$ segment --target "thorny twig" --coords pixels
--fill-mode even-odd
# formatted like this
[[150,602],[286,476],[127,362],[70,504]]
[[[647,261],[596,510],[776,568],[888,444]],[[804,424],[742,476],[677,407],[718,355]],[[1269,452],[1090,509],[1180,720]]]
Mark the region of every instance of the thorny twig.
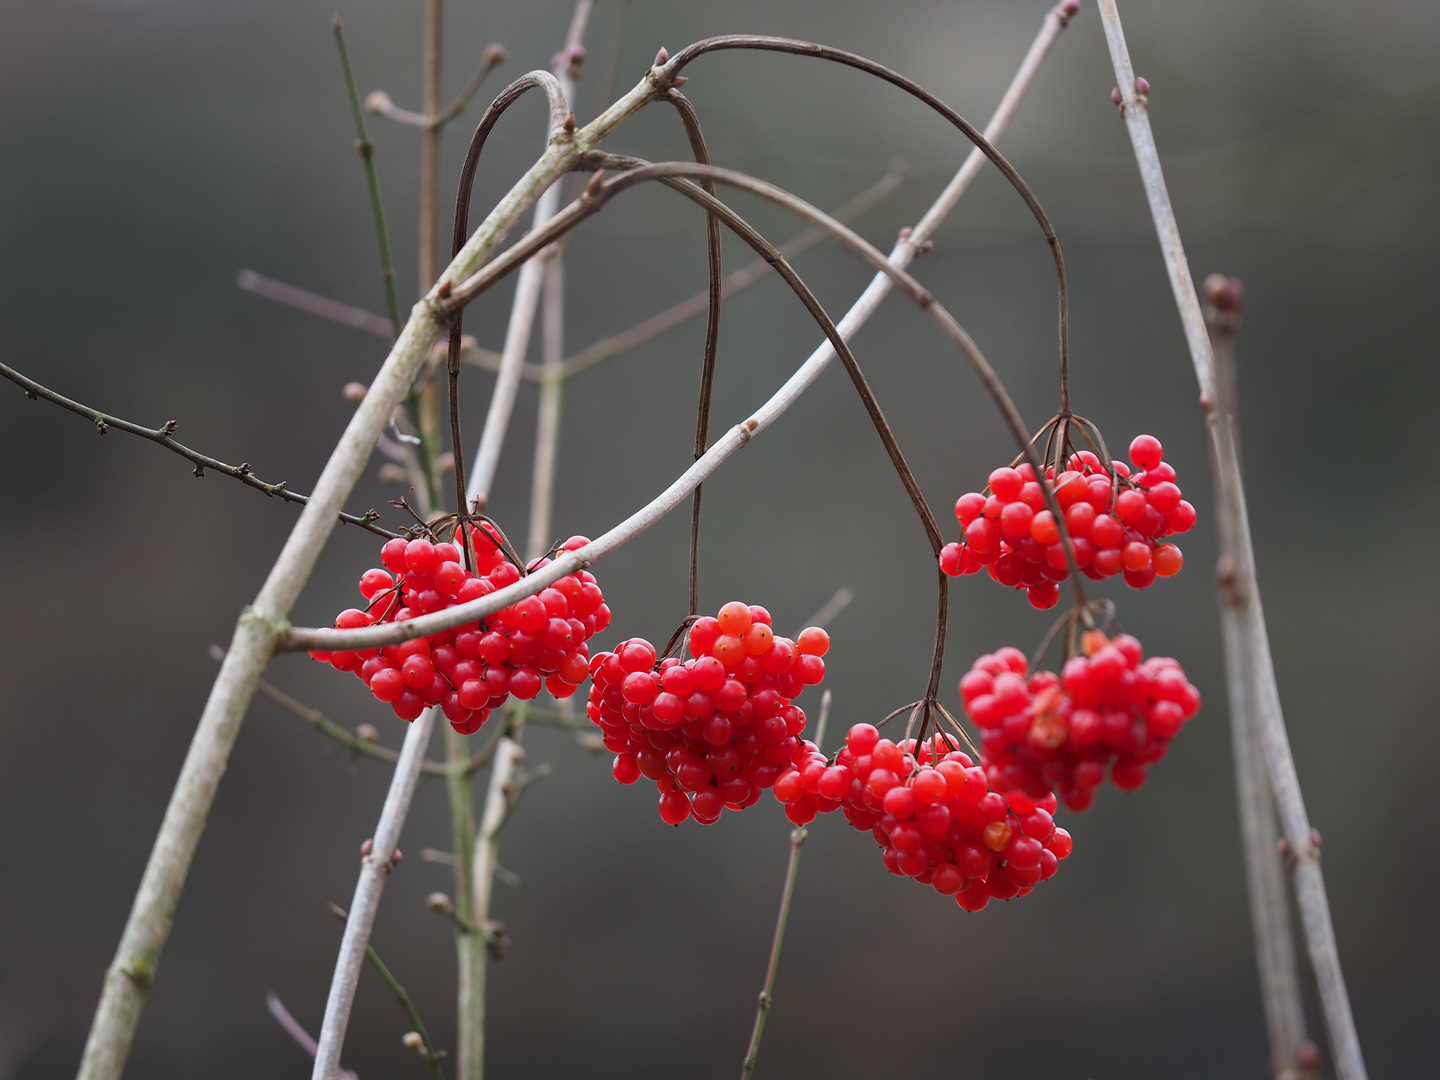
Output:
[[[207,469],[229,476],[266,495],[302,505],[309,501],[309,497],[289,489],[286,482],[266,483],[255,476],[248,463],[233,466],[196,451],[171,437],[178,425],[173,419],[157,429],[148,428],[97,410],[52,391],[5,364],[0,363],[0,375],[21,387],[29,398],[46,400],[91,421],[102,436],[113,428],[154,442],[195,464],[194,476],[201,477]],[[373,509],[364,515],[358,516],[342,512],[337,515],[340,520],[386,538],[398,536],[374,524],[380,515]]]

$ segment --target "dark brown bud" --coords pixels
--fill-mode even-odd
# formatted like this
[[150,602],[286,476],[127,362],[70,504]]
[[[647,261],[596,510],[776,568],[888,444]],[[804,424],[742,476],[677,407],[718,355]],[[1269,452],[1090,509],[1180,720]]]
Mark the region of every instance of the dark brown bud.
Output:
[[586,187],[585,192],[586,196],[593,196],[597,194],[603,181],[605,171],[602,168],[593,174]]
[[576,127],[576,119],[573,111],[568,113],[563,123],[563,130],[567,133],[573,133]]

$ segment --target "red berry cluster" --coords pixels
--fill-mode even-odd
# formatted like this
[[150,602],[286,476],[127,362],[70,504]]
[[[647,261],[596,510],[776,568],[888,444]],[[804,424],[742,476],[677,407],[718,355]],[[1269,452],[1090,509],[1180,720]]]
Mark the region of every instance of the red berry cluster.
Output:
[[1144,660],[1140,642],[1125,633],[1110,639],[1096,629],[1082,635],[1082,654],[1066,662],[1059,676],[1043,669],[1027,676],[1027,659],[1019,650],[1007,647],[979,658],[959,684],[968,714],[982,730],[984,765],[992,790],[1023,793],[1035,799],[1056,791],[1069,809],[1079,812],[1089,808],[1108,768],[1112,782],[1122,790],[1133,790],[1144,784],[1148,766],[1164,758],[1171,740],[1200,707],[1200,696],[1177,661],[1162,656]]
[[[1176,544],[1161,542],[1166,537],[1189,530],[1196,522],[1196,512],[1175,483],[1175,470],[1163,460],[1161,443],[1150,435],[1139,435],[1129,447],[1135,472],[1120,461],[1113,462],[1113,479],[1095,454],[1084,450],[1073,455],[1057,479],[1052,466],[1045,469],[1045,482],[1052,487],[1073,544],[1074,563],[1088,577],[1097,581],[1122,573],[1128,585],[1140,589],[1180,571],[1184,558]],[[983,566],[999,584],[1027,590],[1031,605],[1043,610],[1058,603],[1058,583],[1069,578],[1069,568],[1060,530],[1031,464],[999,468],[989,475],[990,495],[968,492],[956,502],[956,515],[963,530],[962,541],[944,546],[939,558],[941,569],[951,577],[978,572]]]
[[795,641],[774,635],[767,609],[732,601],[721,608],[717,618],[702,617],[689,628],[689,661],[667,656],[657,664],[657,651],[649,642],[636,638],[620,643],[613,652],[600,653],[589,663],[593,684],[586,713],[603,730],[605,746],[617,754],[612,771],[621,784],[634,784],[642,775],[657,782],[660,817],[675,826],[693,815],[701,824],[713,824],[725,809],[747,808],[812,746],[799,738],[806,725],[805,713],[791,701],[807,686],[823,680],[829,637],[821,628],[806,628]]
[[[464,734],[473,733],[511,694],[522,701],[534,698],[543,686],[555,697],[570,697],[587,675],[590,661],[587,640],[610,623],[610,612],[594,576],[583,570],[480,621],[380,649],[310,653],[312,657],[343,671],[353,671],[380,701],[389,703],[399,718],[413,722],[427,706],[440,705],[454,728]],[[380,551],[384,567],[367,570],[358,584],[367,607],[343,611],[334,622],[340,629],[407,620],[471,601],[521,580],[521,570],[501,551],[499,532],[471,527],[476,574],[465,569],[461,552],[454,543],[402,538],[389,540]],[[573,537],[563,547],[572,551],[590,542],[585,537]],[[542,558],[528,568],[531,572],[551,561]]]
[[918,747],[912,738],[898,744],[883,738],[872,724],[852,726],[833,764],[812,752],[797,771],[785,773],[776,781],[775,792],[791,821],[803,824],[819,811],[839,806],[854,829],[871,832],[883,850],[883,860],[889,872],[910,877],[956,899],[966,911],[979,911],[992,898],[1007,900],[1030,892],[1037,882],[1050,878],[1073,847],[1069,833],[1054,824],[1055,797],[1049,794],[1037,800],[1019,791],[1003,796],[991,790],[986,772],[939,734]]

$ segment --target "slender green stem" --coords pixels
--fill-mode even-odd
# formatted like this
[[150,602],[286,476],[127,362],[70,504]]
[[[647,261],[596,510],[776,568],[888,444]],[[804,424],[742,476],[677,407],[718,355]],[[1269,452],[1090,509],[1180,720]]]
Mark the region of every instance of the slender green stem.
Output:
[[398,335],[400,323],[399,306],[388,229],[377,175],[373,159],[374,145],[367,132],[357,87],[344,39],[341,20],[337,14],[332,24],[346,83],[357,134],[357,149],[365,170],[379,246],[387,310],[392,326],[392,336]]
[[[382,961],[373,946],[366,944],[366,957],[390,989],[405,1012],[415,1032],[421,1037],[430,1071],[436,1080],[444,1080],[444,1074],[439,1065],[441,1054],[437,1051],[419,1014],[407,992]],[[344,922],[348,917],[344,909],[332,904],[331,908],[335,915]]]
[[[333,26],[357,134],[357,149],[365,171],[377,236],[388,317],[397,336],[400,324],[399,307],[388,228],[374,160],[374,144],[368,135],[357,87],[344,39],[341,21],[337,14]],[[422,385],[413,385],[407,393],[406,403],[421,439],[421,452],[418,456],[425,482],[423,490],[423,513],[427,515],[440,505],[438,486],[438,471],[433,464],[438,453],[433,425],[426,425],[427,409]],[[421,379],[421,383],[428,385],[429,379]]]

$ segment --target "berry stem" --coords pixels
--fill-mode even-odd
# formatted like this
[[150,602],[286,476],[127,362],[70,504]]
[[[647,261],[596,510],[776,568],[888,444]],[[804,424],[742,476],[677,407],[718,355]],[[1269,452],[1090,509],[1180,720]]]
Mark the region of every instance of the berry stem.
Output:
[[[720,222],[715,213],[707,213],[706,224],[708,283],[708,309],[693,459],[699,461],[708,448],[708,433],[723,291],[723,277]],[[696,162],[709,165],[710,157],[694,106],[683,94],[672,88],[665,97],[678,111]],[[699,611],[699,539],[702,487],[697,484],[692,497],[692,516],[689,540],[689,614],[696,615]],[[715,196],[714,181],[704,181],[703,186],[710,195]]]

